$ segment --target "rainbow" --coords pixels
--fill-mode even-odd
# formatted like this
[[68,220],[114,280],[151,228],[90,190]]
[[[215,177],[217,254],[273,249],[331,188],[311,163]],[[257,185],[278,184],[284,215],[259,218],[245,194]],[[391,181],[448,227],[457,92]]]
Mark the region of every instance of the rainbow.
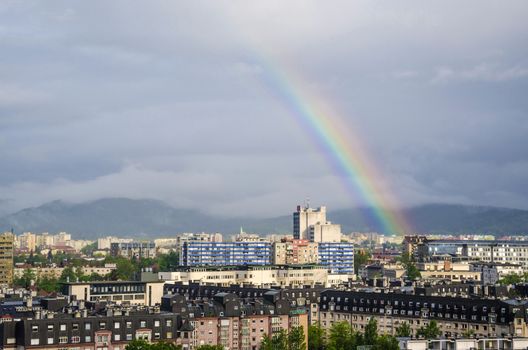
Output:
[[355,196],[359,195],[371,210],[371,214],[380,225],[384,232],[390,234],[402,234],[411,232],[410,226],[402,215],[396,210],[395,201],[383,179],[370,159],[368,153],[357,135],[352,135],[350,129],[344,124],[336,111],[332,109],[321,95],[312,93],[308,88],[309,84],[301,79],[299,74],[282,64],[275,64],[271,65],[259,60],[259,66],[264,70],[260,76],[264,78],[267,89],[296,117],[299,124],[303,126],[316,142],[326,159],[339,175],[346,189]]

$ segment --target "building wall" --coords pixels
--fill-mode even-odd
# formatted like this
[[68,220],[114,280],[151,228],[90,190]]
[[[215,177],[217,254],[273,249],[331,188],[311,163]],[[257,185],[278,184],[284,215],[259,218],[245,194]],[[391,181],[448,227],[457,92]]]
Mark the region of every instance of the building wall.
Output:
[[224,266],[247,265],[271,265],[271,242],[202,242],[192,241],[190,242],[185,242],[182,249],[181,260],[183,266]]
[[332,224],[327,222],[318,223],[313,225],[309,228],[310,236],[310,240],[314,242],[341,242],[341,226],[337,224]]
[[9,231],[0,235],[0,284],[12,285],[13,281],[13,245],[14,237]]
[[67,295],[71,296],[75,296],[77,300],[95,301],[100,300],[110,300],[119,305],[125,303],[133,305],[142,305],[153,306],[161,303],[161,299],[163,295],[163,282],[151,282],[145,283],[129,282],[110,282],[82,283],[75,283],[65,284],[63,292]]
[[326,223],[326,207],[322,206],[320,208],[316,209],[298,206],[297,211],[293,213],[293,233],[295,239],[310,239],[310,234],[309,230],[310,226],[314,225],[318,223]]
[[319,243],[319,248],[318,252],[319,260],[319,264],[328,268],[330,274],[354,274],[354,245],[351,243]]

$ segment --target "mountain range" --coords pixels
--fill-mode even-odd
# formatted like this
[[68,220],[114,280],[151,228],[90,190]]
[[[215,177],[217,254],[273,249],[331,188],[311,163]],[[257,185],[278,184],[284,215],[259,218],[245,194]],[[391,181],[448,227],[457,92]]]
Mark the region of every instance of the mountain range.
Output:
[[[102,236],[111,235],[137,237],[162,237],[184,232],[220,232],[226,234],[235,234],[242,226],[246,232],[255,232],[263,234],[274,233],[292,233],[292,215],[288,215],[264,219],[248,218],[223,218],[210,215],[196,210],[175,208],[159,200],[145,199],[105,198],[83,203],[68,203],[61,201],[54,201],[37,207],[24,209],[0,218],[0,232],[13,229],[17,234],[25,231],[40,232],[54,232],[65,231],[73,234],[75,238],[93,239]],[[528,210],[478,206],[443,204],[430,204],[405,209],[402,213],[416,232],[446,234],[472,233],[501,235],[528,234]],[[341,224],[343,232],[360,232],[383,231],[376,222],[368,217],[369,210],[365,208],[331,210],[329,207],[328,218],[332,222]]]

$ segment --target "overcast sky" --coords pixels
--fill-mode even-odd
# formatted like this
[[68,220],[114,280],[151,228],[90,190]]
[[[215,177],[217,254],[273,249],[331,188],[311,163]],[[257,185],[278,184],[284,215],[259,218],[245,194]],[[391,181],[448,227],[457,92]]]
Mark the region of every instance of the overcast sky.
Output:
[[265,216],[287,214],[308,196],[314,204],[327,204],[331,209],[362,205],[361,200],[343,189],[339,175],[328,163],[325,155],[288,109],[262,82],[269,72],[262,62],[286,60],[340,112],[352,134],[360,135],[372,161],[389,184],[400,205],[442,202],[528,208],[528,1],[442,1],[432,2],[330,1],[29,1],[0,1],[0,214],[58,199],[77,202],[107,197],[157,198],[178,207],[199,208],[213,214]]

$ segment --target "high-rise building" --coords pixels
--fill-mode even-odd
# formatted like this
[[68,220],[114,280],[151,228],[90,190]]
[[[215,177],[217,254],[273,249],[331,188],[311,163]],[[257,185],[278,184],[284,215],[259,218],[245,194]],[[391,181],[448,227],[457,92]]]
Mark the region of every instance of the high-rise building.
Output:
[[326,219],[326,207],[322,206],[316,209],[305,206],[304,207],[299,205],[296,212],[293,213],[293,228],[294,238],[297,239],[308,240],[312,242],[341,242],[341,225],[333,224]]
[[19,241],[19,248],[25,250],[29,252],[34,252],[36,248],[36,235],[30,232],[24,232],[23,234],[18,237]]
[[217,242],[195,241],[188,242],[184,242],[180,258],[182,266],[207,266],[205,265],[220,266],[249,265],[271,265],[271,242]]
[[342,243],[319,243],[318,250],[319,264],[323,266],[327,267],[329,274],[354,274],[354,245],[351,243],[344,242]]
[[5,284],[10,285],[13,281],[13,247],[14,237],[11,232],[7,232],[0,235],[0,284]]
[[341,242],[341,226],[338,224],[333,224],[329,222],[319,223],[313,225],[309,227],[309,237],[310,241],[315,242]]
[[310,208],[307,206],[303,206],[297,206],[297,211],[293,213],[293,231],[295,239],[310,239],[310,227],[318,223],[326,223],[326,207],[322,206],[317,209]]

